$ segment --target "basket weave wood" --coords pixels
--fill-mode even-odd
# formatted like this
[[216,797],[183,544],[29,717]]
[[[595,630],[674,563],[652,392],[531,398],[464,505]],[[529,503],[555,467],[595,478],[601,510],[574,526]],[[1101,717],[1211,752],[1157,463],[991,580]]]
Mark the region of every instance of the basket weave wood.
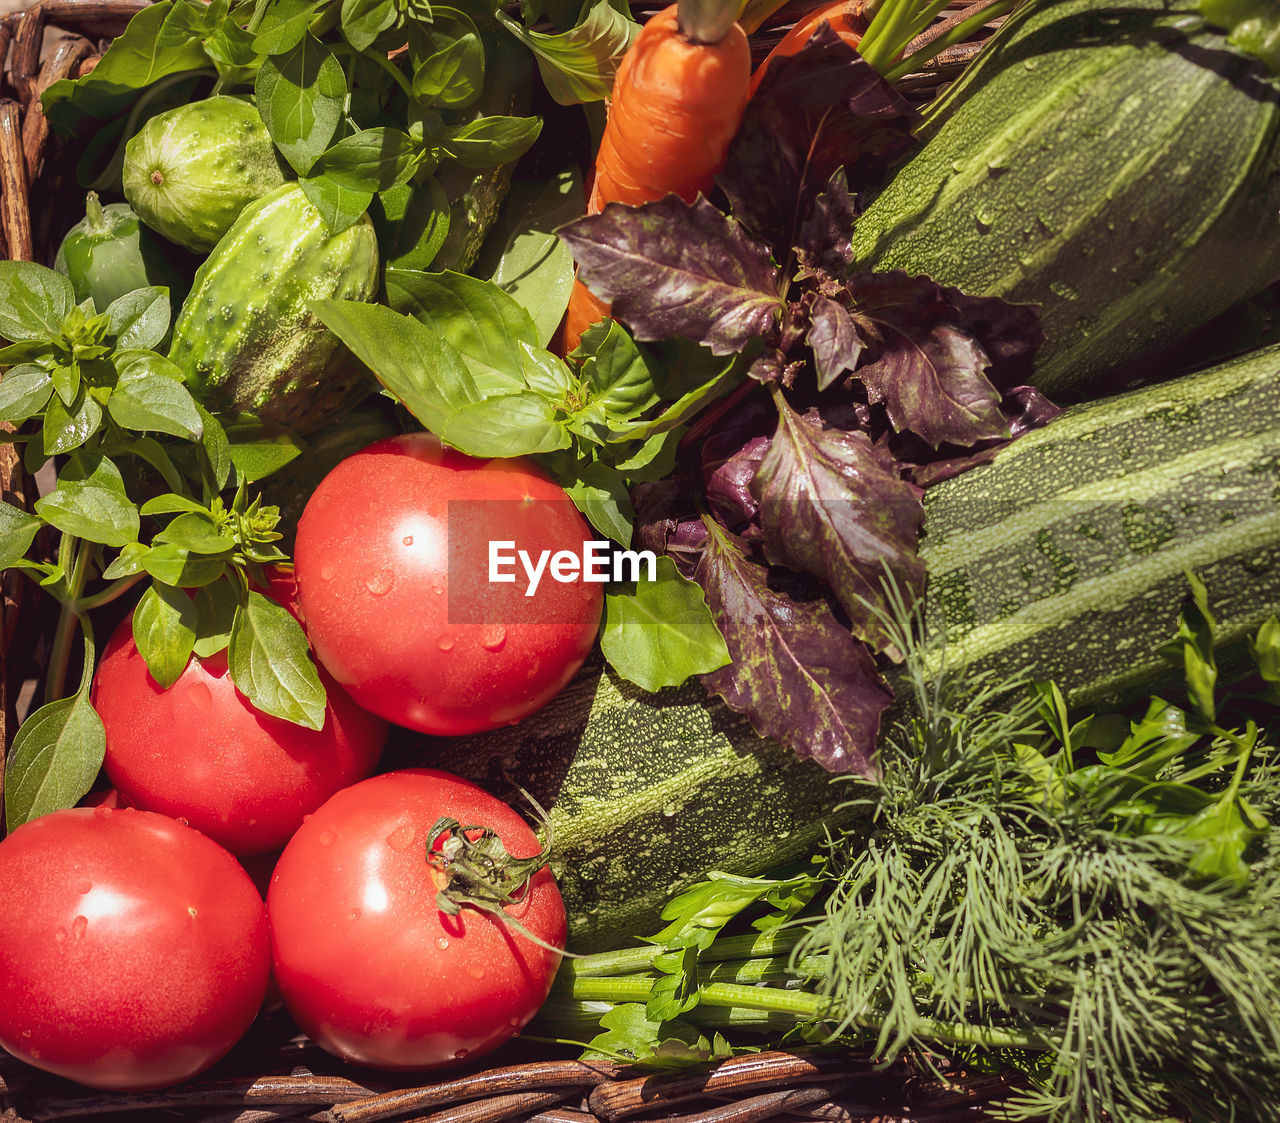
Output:
[[[585,1063],[568,1047],[516,1040],[483,1061],[424,1083],[422,1075],[394,1077],[345,1065],[312,1045],[280,1011],[261,1018],[229,1056],[200,1078],[157,1093],[98,1093],[33,1069],[0,1052],[0,1123],[22,1123],[90,1116],[102,1120],[190,1120],[205,1123],[267,1123],[288,1119],[365,1123],[392,1119],[428,1123],[492,1123],[513,1118],[543,1123],[611,1123],[622,1120],[661,1120],[665,1123],[756,1123],[767,1119],[822,1120],[832,1123],[957,1123],[992,1118],[982,1106],[1009,1090],[1006,1079],[949,1069],[938,1059],[876,1067],[868,1056],[850,1051],[768,1052],[741,1056],[700,1071],[659,1074],[611,1063]],[[0,258],[49,262],[61,237],[83,212],[83,196],[71,173],[75,155],[51,132],[40,108],[40,94],[55,81],[88,73],[112,39],[151,0],[42,0],[0,21],[0,138]],[[23,592],[21,576],[12,570],[0,579],[0,787],[2,796],[4,754],[16,732],[19,698],[35,674],[50,614]],[[977,50],[989,27],[975,41],[943,53],[925,72],[909,77],[903,88],[922,99],[962,68]],[[0,444],[0,498],[29,508],[35,492],[13,444]],[[792,22],[822,0],[793,0],[752,39],[757,55],[766,52]],[[943,21],[980,10],[989,0],[944,13]],[[632,8],[642,20],[663,5],[639,3]]]

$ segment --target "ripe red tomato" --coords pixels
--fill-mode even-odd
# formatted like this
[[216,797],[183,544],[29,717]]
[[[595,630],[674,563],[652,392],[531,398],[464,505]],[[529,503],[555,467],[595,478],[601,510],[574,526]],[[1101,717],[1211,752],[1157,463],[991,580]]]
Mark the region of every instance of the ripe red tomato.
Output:
[[545,569],[532,597],[523,595],[530,583],[518,564],[503,568],[511,583],[489,581],[489,542],[510,541],[534,559],[566,551],[581,555],[591,531],[562,489],[525,459],[479,461],[446,448],[430,433],[391,437],[345,459],[324,479],[309,500],[296,529],[295,562],[302,615],[317,657],[360,704],[398,724],[438,736],[469,733],[512,723],[541,707],[567,684],[594,644],[603,603],[602,583],[558,580]]
[[34,1066],[100,1089],[160,1088],[191,1078],[225,1054],[251,1024],[263,1000],[270,970],[269,932],[263,901],[235,858],[205,836],[167,817],[140,810],[102,806],[55,811],[18,827],[0,845],[0,1046]]
[[[303,824],[278,861],[268,894],[275,976],[288,1011],[305,1033],[327,1050],[354,1062],[392,1069],[440,1067],[490,1051],[520,1031],[545,1000],[561,958],[493,916],[468,907],[451,917],[436,906],[440,875],[428,862],[429,833],[441,815],[492,828],[512,855],[525,858],[540,852],[535,834],[512,808],[465,780],[433,769],[409,769],[378,775],[337,793]],[[509,914],[546,944],[562,948],[566,935],[566,914],[554,878],[545,867],[535,873]]]
[[[362,709],[320,668],[328,699],[325,726],[318,731],[258,712],[236,689],[228,672],[225,652],[204,659],[193,657],[179,679],[166,691],[153,680],[134,642],[129,617],[118,626],[105,649],[94,679],[92,700],[106,728],[105,772],[126,803],[183,819],[239,856],[280,849],[304,818],[337,790],[372,773],[386,741],[387,723]],[[268,590],[288,606],[289,583]]]

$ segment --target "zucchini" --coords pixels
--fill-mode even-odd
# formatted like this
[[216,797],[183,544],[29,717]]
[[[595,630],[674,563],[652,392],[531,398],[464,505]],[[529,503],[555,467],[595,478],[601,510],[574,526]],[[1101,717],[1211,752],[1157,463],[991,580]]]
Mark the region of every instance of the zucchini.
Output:
[[369,215],[335,235],[296,183],[287,183],[247,205],[198,270],[175,325],[169,357],[182,369],[191,391],[212,411],[249,414],[307,436],[332,421],[374,389],[366,370],[311,312],[311,300],[323,299],[372,300],[379,284],[377,242]]
[[1280,93],[1260,63],[1249,60],[1175,0],[1030,0],[1015,13],[930,113],[919,135],[924,142],[896,172],[854,225],[851,247],[860,265],[882,271],[901,269],[979,295],[1039,304],[1046,338],[1032,382],[1063,402],[1083,398],[1113,371],[1113,388],[1132,375],[1147,375],[1141,360],[1280,278]]
[[1073,705],[1131,699],[1174,677],[1155,649],[1175,634],[1188,571],[1197,572],[1207,586],[1226,658],[1280,606],[1280,347],[1273,346],[1209,369],[1066,410],[1048,424],[1019,438],[985,464],[927,490],[921,555],[927,566],[926,618],[933,629],[945,629],[948,656],[1001,676],[1025,670],[1039,680],[1055,680]]
[[569,915],[569,947],[585,952],[621,944],[630,936],[657,929],[660,910],[673,894],[717,869],[750,876],[814,852],[847,789],[818,766],[755,734],[747,722],[695,682],[649,694],[620,678],[594,658],[553,703],[511,727],[465,737],[409,741],[412,763],[447,769],[519,804],[518,784],[549,810],[553,864]]

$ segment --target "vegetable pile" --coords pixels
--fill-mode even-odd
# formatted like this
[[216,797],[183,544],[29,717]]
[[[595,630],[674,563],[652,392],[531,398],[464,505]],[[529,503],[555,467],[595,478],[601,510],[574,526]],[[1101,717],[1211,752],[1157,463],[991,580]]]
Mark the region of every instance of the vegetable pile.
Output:
[[[827,1045],[1001,1070],[1009,1119],[1272,1119],[1280,1114],[1276,765],[1280,671],[1280,221],[1280,24],[1268,3],[1004,0],[955,11],[943,0],[842,0],[790,11],[777,0],[683,0],[641,21],[615,0],[463,0],[454,8],[385,0],[161,0],[139,12],[88,73],[45,90],[40,107],[74,159],[85,202],[49,263],[0,261],[0,423],[41,492],[29,506],[0,502],[0,570],[19,570],[53,600],[46,646],[20,652],[35,696],[5,758],[0,941],[0,1047],[33,1065],[100,1089],[162,1088],[203,1072],[243,1037],[273,986],[296,1027],[339,1059],[394,1070],[442,1069],[493,1051],[529,1027],[552,1047],[653,1067],[700,1065],[753,1049]],[[274,868],[261,895],[238,858]]]

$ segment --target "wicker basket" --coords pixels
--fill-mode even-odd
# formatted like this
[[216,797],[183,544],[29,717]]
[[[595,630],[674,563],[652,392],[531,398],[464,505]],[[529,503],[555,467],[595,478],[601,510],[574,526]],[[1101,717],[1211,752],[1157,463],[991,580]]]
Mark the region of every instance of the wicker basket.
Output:
[[[872,1123],[954,1123],[989,1118],[982,1107],[1010,1087],[1003,1078],[948,1070],[941,1058],[877,1067],[868,1056],[850,1051],[769,1052],[741,1056],[704,1070],[657,1075],[615,1064],[581,1062],[570,1048],[516,1040],[477,1063],[425,1082],[408,1075],[397,1078],[344,1064],[311,1044],[281,1011],[263,1015],[229,1056],[201,1077],[165,1091],[127,1094],[97,1092],[42,1073],[0,1052],[0,1123],[20,1123],[88,1116],[111,1120],[198,1120],[213,1123],[268,1123],[286,1118],[361,1123],[387,1119],[458,1123],[527,1119],[543,1123],[605,1123],[625,1119],[660,1119],[667,1123],[744,1123],[777,1118]],[[0,257],[50,262],[59,240],[81,213],[84,197],[74,181],[74,154],[51,132],[38,104],[41,92],[60,78],[79,76],[93,67],[112,38],[151,0],[41,0],[0,20],[0,60],[7,60],[0,86]],[[5,754],[32,691],[52,619],[50,599],[25,595],[21,576],[10,570],[0,582],[0,785]],[[964,65],[980,45],[980,39],[940,55],[926,72],[909,77],[903,88],[923,99]],[[0,492],[5,501],[29,507],[36,493],[12,444],[0,444]],[[788,26],[776,19],[754,36],[755,50],[764,53]],[[781,15],[790,21],[820,0],[792,1]],[[639,4],[634,9],[642,20],[659,6]]]

